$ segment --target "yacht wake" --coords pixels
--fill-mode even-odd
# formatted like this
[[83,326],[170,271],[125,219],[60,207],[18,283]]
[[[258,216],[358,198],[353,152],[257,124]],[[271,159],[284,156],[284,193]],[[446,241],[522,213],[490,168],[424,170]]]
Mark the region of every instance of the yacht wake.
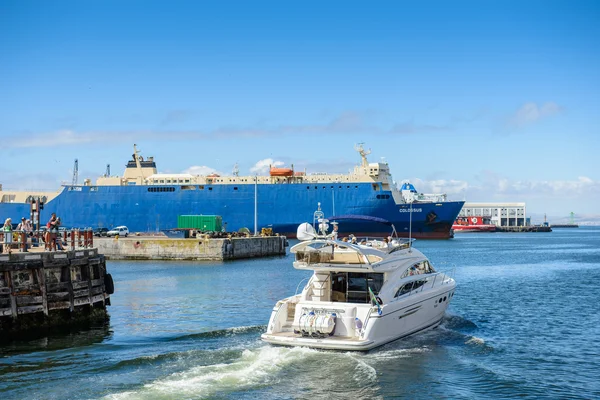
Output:
[[167,377],[158,379],[136,390],[123,392],[107,396],[106,399],[141,399],[186,398],[210,397],[219,394],[255,389],[272,385],[278,382],[281,378],[280,374],[289,364],[301,362],[317,351],[304,348],[292,348],[265,346],[250,350],[244,350],[238,358],[211,365],[196,366],[181,372],[174,373]]

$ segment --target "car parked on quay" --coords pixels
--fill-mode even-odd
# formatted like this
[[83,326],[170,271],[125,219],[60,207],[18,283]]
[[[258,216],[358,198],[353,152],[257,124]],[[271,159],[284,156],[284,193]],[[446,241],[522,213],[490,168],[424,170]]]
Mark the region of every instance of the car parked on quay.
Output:
[[129,233],[128,227],[124,226],[118,226],[114,228],[105,233],[107,237],[113,237],[118,235],[121,236],[127,237]]

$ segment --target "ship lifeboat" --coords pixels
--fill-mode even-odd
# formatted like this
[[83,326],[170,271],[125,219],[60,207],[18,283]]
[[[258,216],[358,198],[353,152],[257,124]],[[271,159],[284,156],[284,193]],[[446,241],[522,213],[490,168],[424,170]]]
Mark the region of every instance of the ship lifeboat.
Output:
[[289,168],[275,168],[271,167],[270,172],[270,176],[281,176],[288,177],[293,176],[293,170]]

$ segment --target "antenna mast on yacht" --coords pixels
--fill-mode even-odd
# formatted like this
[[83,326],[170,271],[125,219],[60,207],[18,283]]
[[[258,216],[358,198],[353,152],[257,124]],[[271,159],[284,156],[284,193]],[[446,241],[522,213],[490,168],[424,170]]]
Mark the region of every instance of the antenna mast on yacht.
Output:
[[233,176],[234,176],[238,177],[239,175],[239,170],[238,163],[235,163],[233,171],[232,170]]
[[410,206],[409,221],[409,252],[412,252],[412,237],[411,239],[412,233],[412,210],[413,212],[412,205],[413,202],[411,198]]

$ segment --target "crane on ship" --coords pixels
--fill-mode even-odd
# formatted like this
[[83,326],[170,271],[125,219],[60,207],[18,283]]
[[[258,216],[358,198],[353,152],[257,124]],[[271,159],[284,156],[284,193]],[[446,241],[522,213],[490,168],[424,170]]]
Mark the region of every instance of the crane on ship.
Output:
[[72,185],[77,185],[78,181],[78,159],[75,159],[74,162],[73,174],[72,181]]

